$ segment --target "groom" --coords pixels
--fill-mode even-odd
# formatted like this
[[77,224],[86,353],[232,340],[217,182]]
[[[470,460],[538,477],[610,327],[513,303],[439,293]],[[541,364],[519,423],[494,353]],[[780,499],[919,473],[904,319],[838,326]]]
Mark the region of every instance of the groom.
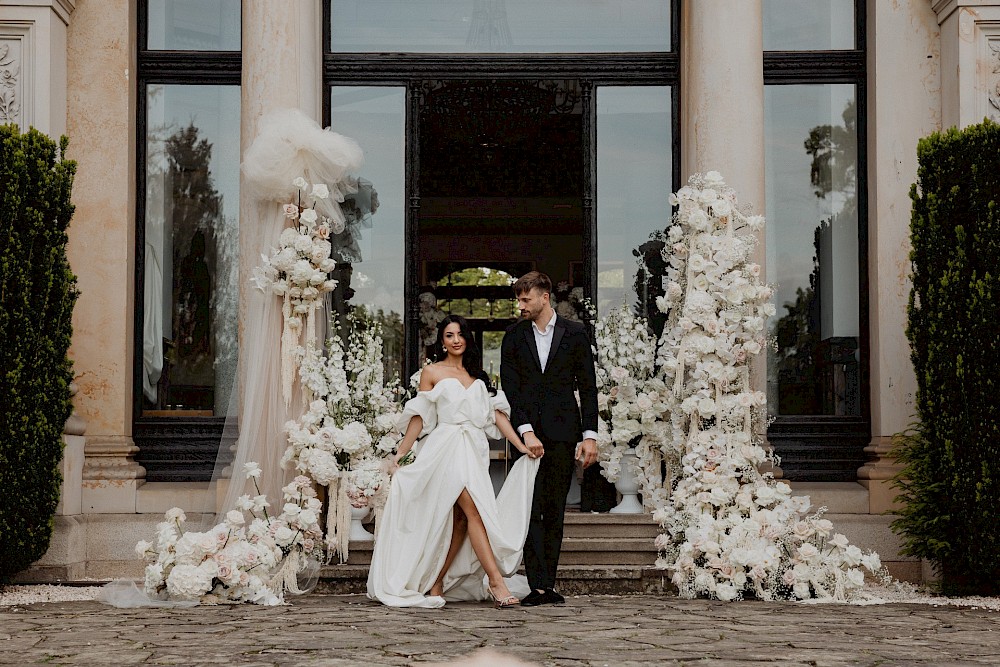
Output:
[[[521,435],[525,445],[536,454],[544,452],[536,478],[529,527],[524,549],[525,571],[532,590],[520,603],[525,606],[565,602],[564,598],[554,590],[563,534],[565,503],[574,470],[574,458],[589,466],[598,460],[596,437],[598,417],[595,369],[589,337],[583,324],[557,317],[550,303],[552,284],[547,275],[533,270],[516,281],[513,287],[523,319],[508,329],[501,346],[501,383],[512,407],[511,422]],[[575,391],[579,392],[580,403],[578,407]]]

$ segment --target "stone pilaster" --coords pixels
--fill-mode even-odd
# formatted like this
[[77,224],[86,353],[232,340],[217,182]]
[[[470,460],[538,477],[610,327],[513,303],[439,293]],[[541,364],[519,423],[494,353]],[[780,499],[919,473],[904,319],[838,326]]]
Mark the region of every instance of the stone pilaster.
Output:
[[82,490],[83,509],[85,513],[104,514],[130,514],[136,512],[137,490],[144,483],[145,469],[133,460],[138,450],[130,436],[97,436],[88,436],[86,446],[86,457],[83,471]]
[[[717,170],[735,190],[741,204],[750,206],[757,213],[765,216],[763,37],[762,0],[685,0],[682,16],[681,93],[682,183],[693,173]],[[751,381],[756,388],[765,390],[767,356],[762,352],[753,365]],[[754,258],[766,273],[765,234],[762,230]],[[780,478],[781,469],[771,471]]]
[[136,115],[134,74],[135,68],[135,2],[131,0],[106,0],[78,4],[68,28],[66,100],[67,132],[70,137],[69,156],[79,163],[72,196],[76,209],[69,231],[68,258],[78,278],[81,295],[74,309],[74,338],[70,351],[79,388],[74,404],[87,423],[82,497],[83,513],[135,513],[137,489],[145,477],[145,470],[134,461],[136,448],[131,438],[134,288],[135,234],[135,141]]
[[872,442],[865,450],[871,459],[857,471],[860,482],[869,489],[870,511],[877,514],[897,508],[891,480],[900,468],[891,457],[892,435],[904,431],[914,418],[914,398],[916,383],[909,357],[910,349],[905,335],[907,302],[910,289],[909,240],[910,203],[908,186],[916,180],[916,148],[918,140],[941,127],[940,107],[942,76],[938,29],[932,8],[926,0],[908,0],[902,3],[868,3],[868,112],[869,254],[870,374]]
[[930,0],[940,28],[940,69],[950,75],[941,79],[941,117],[943,129],[953,126],[963,127],[981,122],[986,116],[1000,122],[1000,2],[987,0]]
[[55,138],[66,132],[67,31],[70,17],[76,6],[76,0],[11,0],[0,3],[0,123],[16,123],[26,130],[30,125]]

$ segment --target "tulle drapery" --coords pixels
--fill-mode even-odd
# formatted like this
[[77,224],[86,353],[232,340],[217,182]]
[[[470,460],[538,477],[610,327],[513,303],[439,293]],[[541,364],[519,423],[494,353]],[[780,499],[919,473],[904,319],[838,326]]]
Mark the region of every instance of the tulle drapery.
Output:
[[344,223],[345,217],[340,206],[345,194],[356,192],[356,180],[349,176],[360,168],[363,157],[360,146],[353,140],[324,128],[297,109],[277,109],[261,118],[259,134],[244,154],[242,196],[253,201],[244,209],[240,224],[240,369],[234,407],[225,432],[238,434],[234,448],[223,441],[212,481],[217,484],[217,511],[221,514],[233,508],[239,495],[257,493],[251,481],[244,480],[243,465],[252,460],[259,464],[263,473],[256,483],[273,504],[280,502],[280,490],[292,475],[279,466],[285,447],[284,423],[301,415],[304,409],[297,381],[292,400],[287,406],[282,398],[281,367],[282,304],[276,296],[249,287],[251,269],[274,247],[287,222],[281,205],[297,200],[298,190],[292,181],[301,176],[311,184],[326,184],[332,196],[317,202],[316,213]]

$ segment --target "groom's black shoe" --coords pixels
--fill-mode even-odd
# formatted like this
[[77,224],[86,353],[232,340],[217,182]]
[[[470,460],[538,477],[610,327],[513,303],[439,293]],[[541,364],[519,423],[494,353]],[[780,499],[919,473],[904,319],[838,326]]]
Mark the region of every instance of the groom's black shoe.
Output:
[[533,589],[528,595],[521,599],[520,605],[525,606],[535,606],[546,603],[543,600],[546,594]]
[[552,589],[546,589],[543,595],[545,599],[545,603],[558,604],[565,603],[565,598],[561,595]]

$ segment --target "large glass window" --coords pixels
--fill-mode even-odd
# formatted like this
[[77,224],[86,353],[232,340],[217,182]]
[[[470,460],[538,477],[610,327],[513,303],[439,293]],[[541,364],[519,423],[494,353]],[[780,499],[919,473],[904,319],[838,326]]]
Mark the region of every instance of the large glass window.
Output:
[[344,232],[334,238],[334,259],[339,263],[334,274],[339,283],[332,300],[331,317],[342,318],[350,312],[360,316],[379,319],[383,328],[387,372],[403,377],[404,337],[405,198],[404,177],[405,124],[405,89],[401,87],[377,87],[333,86],[331,90],[331,126],[335,131],[355,139],[364,150],[365,162],[360,174],[358,194],[348,198],[343,205],[350,222]]
[[861,415],[860,383],[859,236],[857,100],[855,86],[847,84],[767,86],[765,98],[767,213],[767,265],[769,281],[777,284],[777,315],[770,320],[770,333],[776,337],[777,350],[771,352],[768,368],[771,403],[779,415]]
[[143,264],[142,377],[143,417],[225,415],[235,380],[237,362],[239,161],[239,126],[230,120],[240,114],[240,91],[236,86],[149,85],[146,89],[146,174]]
[[151,482],[209,480],[228,413],[233,408],[238,359],[239,171],[240,158],[241,4],[239,0],[142,0],[137,3],[137,99],[135,354],[133,362],[133,437],[139,449],[137,456]]
[[763,0],[763,33],[764,49],[770,51],[808,50],[815,51],[822,50],[855,49],[855,0]]
[[597,88],[597,303],[599,314],[604,314],[624,301],[648,317],[656,318],[655,297],[663,294],[661,278],[663,274],[662,241],[651,237],[651,233],[667,228],[671,209],[668,199],[672,186],[672,147],[671,88],[666,86],[610,86]]
[[331,0],[331,50],[335,52],[489,52],[494,53],[617,52],[670,51],[671,2],[665,0],[461,0]]
[[241,0],[148,0],[148,21],[147,48],[155,50],[181,50],[214,51],[237,50],[241,49]]

